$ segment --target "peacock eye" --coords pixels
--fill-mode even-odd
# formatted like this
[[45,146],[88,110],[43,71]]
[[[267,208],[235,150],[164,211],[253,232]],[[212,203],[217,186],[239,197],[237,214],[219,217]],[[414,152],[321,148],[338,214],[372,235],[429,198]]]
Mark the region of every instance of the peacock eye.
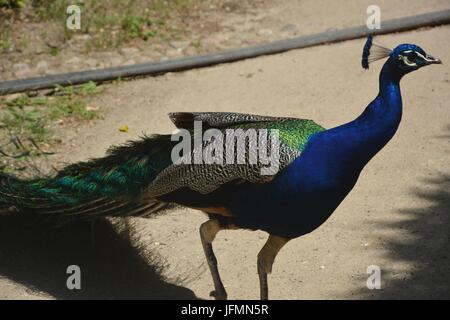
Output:
[[413,52],[408,53],[407,56],[408,60],[410,61],[414,61],[417,57],[417,53],[413,51]]

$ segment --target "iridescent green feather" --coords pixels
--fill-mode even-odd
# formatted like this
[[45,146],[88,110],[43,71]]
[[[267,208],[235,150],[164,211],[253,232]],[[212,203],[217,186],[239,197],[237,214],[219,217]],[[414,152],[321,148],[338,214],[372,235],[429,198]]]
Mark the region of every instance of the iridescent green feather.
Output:
[[[106,157],[85,162],[76,163],[65,168],[52,178],[39,178],[32,180],[21,180],[0,172],[0,212],[13,208],[22,209],[30,209],[48,213],[81,214],[126,215],[135,213],[142,209],[152,208],[158,210],[162,203],[155,199],[142,199],[142,195],[150,188],[155,187],[154,181],[161,177],[172,164],[171,151],[176,142],[172,142],[169,135],[155,135],[111,149]],[[325,130],[310,120],[290,118],[279,118],[229,113],[185,113],[180,115],[174,114],[173,119],[177,125],[187,125],[187,128],[192,129],[192,119],[201,118],[210,127],[217,127],[223,131],[227,129],[259,129],[278,130],[281,143],[291,149],[288,153],[294,156],[303,150],[311,134]],[[176,189],[179,181],[189,181],[189,173],[197,183],[203,181],[201,175],[191,168],[187,168],[180,180],[171,180],[169,176],[171,186],[163,186],[168,190]],[[195,169],[208,169],[201,172],[206,178],[217,175],[211,167]],[[219,188],[222,175],[218,174],[219,182],[213,179]],[[247,174],[245,170],[234,173],[240,175]],[[244,176],[240,178],[253,180]],[[259,175],[254,178],[259,181]]]
[[286,119],[286,120],[262,122],[240,124],[229,127],[235,129],[261,129],[278,130],[280,141],[295,150],[303,151],[307,143],[310,136],[315,133],[326,130],[322,127],[311,120],[299,119]]
[[137,142],[131,142],[126,145],[111,149],[106,157],[71,165],[62,170],[53,178],[43,178],[31,180],[21,180],[4,174],[0,175],[0,208],[15,206],[19,208],[23,207],[33,209],[50,208],[81,205],[97,199],[128,198],[138,197],[159,172],[171,163],[170,152],[173,144],[170,140],[170,135],[145,137]]

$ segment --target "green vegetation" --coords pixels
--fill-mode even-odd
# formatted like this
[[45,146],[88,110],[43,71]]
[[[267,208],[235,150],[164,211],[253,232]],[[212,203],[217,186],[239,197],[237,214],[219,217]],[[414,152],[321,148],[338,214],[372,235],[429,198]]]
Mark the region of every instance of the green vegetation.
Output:
[[11,47],[11,45],[8,34],[6,31],[0,31],[0,53],[3,53],[8,51]]
[[[33,151],[26,153],[25,157],[34,156],[41,154],[35,150],[38,145],[47,145],[53,142],[52,127],[57,121],[74,120],[82,121],[94,119],[99,116],[97,109],[89,106],[86,101],[86,97],[94,95],[98,93],[98,89],[94,82],[90,82],[77,87],[58,87],[53,96],[47,97],[40,96],[32,97],[25,94],[8,101],[4,99],[0,100],[0,139],[2,147],[0,150],[10,155],[18,152],[18,145],[27,151]],[[25,151],[21,149],[19,153]],[[23,157],[18,157],[19,161]]]
[[44,141],[48,136],[48,129],[44,114],[40,111],[40,107],[48,103],[45,98],[40,98],[32,99],[25,95],[24,95],[5,103],[6,107],[0,120],[0,124],[3,128],[7,128],[12,134],[19,137],[22,136],[26,136],[38,142]]
[[5,107],[0,118],[0,126],[6,128],[17,136],[22,137],[26,139],[30,138],[37,142],[46,142],[51,136],[51,124],[58,120],[63,120],[69,118],[80,120],[90,120],[98,117],[98,112],[93,108],[88,106],[84,98],[96,94],[98,90],[94,82],[89,83],[76,87],[57,88],[56,94],[52,97],[30,97],[26,95],[22,95],[10,101],[0,101],[0,105]]
[[[20,19],[18,12],[23,10],[31,21],[56,23],[60,32],[67,41],[75,34],[87,34],[92,35],[87,44],[87,50],[98,49],[105,49],[119,46],[133,39],[141,39],[145,41],[155,37],[163,39],[176,37],[178,32],[167,23],[170,19],[171,15],[188,10],[192,3],[200,0],[104,0],[100,1],[92,0],[0,0],[0,19],[5,21],[0,23],[0,50],[8,48],[8,32],[14,27],[10,18]],[[81,30],[70,30],[66,28],[67,7],[72,4],[79,5],[81,10]]]
[[0,0],[0,8],[5,8],[16,9],[24,7],[26,1],[24,0]]

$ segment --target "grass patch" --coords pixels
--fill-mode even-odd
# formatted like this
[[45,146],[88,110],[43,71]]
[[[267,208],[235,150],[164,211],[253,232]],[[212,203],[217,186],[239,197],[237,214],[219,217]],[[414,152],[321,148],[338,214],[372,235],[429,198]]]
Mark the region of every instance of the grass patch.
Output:
[[[8,34],[7,30],[3,29],[3,31],[0,31],[0,53],[4,53],[9,51],[12,45],[11,45],[9,37],[9,32]],[[1,29],[1,24],[0,27]]]
[[56,122],[69,120],[82,121],[92,120],[99,116],[99,111],[95,108],[89,106],[86,101],[87,97],[92,96],[98,93],[98,89],[94,82],[90,82],[77,87],[61,87],[57,88],[54,95],[49,97],[22,95],[9,101],[4,99],[0,100],[0,135],[1,151],[10,157],[2,158],[3,166],[12,168],[17,167],[17,161],[23,161],[24,158],[42,155],[39,146],[43,145],[48,147],[54,140],[52,127]]
[[[27,22],[45,23],[43,30],[40,34],[42,39],[52,39],[55,34],[63,41],[67,41],[77,34],[87,34],[91,36],[84,44],[84,51],[91,51],[106,50],[119,47],[133,40],[148,41],[154,39],[158,41],[167,41],[179,37],[185,30],[177,30],[175,21],[182,15],[187,14],[192,7],[204,0],[65,0],[0,0],[0,54],[11,51],[24,52],[23,45],[27,44],[29,39],[24,35],[20,35],[26,40],[18,44],[17,26]],[[81,30],[69,30],[66,26],[67,16],[66,10],[69,5],[78,5],[81,10]],[[48,52],[52,55],[57,55],[61,49],[50,47]]]
[[[170,27],[167,22],[170,18],[172,13],[187,10],[192,3],[199,0],[107,0],[100,1],[92,0],[79,1],[70,0],[32,0],[34,18],[40,21],[56,21],[64,30],[64,35],[66,39],[70,38],[73,34],[78,33],[90,34],[92,37],[87,44],[88,50],[97,49],[105,49],[113,47],[117,47],[133,39],[141,39],[145,41],[155,37],[161,36],[164,38],[169,38],[178,31]],[[77,31],[68,30],[65,26],[67,14],[65,10],[69,4],[76,4],[80,6],[81,12],[81,30]]]
[[0,8],[16,9],[21,8],[25,6],[25,0],[0,0]]

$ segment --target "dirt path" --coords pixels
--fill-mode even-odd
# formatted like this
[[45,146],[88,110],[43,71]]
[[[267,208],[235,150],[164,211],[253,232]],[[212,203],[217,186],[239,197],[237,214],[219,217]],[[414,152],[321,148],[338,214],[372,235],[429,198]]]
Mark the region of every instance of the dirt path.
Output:
[[[449,253],[450,170],[448,164],[450,149],[450,70],[446,62],[450,61],[449,26],[379,37],[378,41],[390,46],[405,42],[417,43],[444,61],[444,65],[430,67],[408,76],[402,81],[404,116],[399,131],[385,149],[375,157],[362,174],[356,187],[328,221],[313,233],[291,242],[281,252],[276,261],[269,285],[271,299],[440,298],[449,298],[450,280],[447,275],[450,270]],[[171,132],[173,128],[166,115],[169,111],[233,111],[310,118],[327,127],[332,127],[355,118],[377,93],[380,63],[374,63],[369,71],[361,70],[360,63],[362,40],[301,50],[204,69],[111,85],[92,102],[105,110],[105,120],[82,126],[78,132],[68,132],[61,153],[68,155],[61,160],[74,161],[102,155],[108,146],[138,137],[143,132]],[[206,219],[202,214],[191,210],[178,210],[153,220],[134,219],[141,244],[168,264],[163,273],[169,281],[154,281],[158,286],[142,286],[146,272],[135,275],[139,262],[121,265],[121,260],[137,258],[126,250],[128,255],[118,258],[112,253],[106,256],[112,263],[96,270],[115,275],[116,263],[123,267],[118,287],[136,293],[134,297],[158,297],[158,289],[165,297],[186,298],[193,292],[198,298],[207,298],[212,285],[198,236],[198,227]],[[231,299],[258,299],[258,284],[256,272],[256,255],[267,237],[263,232],[225,231],[214,242],[224,283]],[[301,23],[306,33],[322,31],[325,25],[332,27],[360,24],[367,5],[350,6],[345,16],[337,7],[311,1],[303,1],[297,7],[288,1],[279,1],[280,5],[273,9],[280,16],[292,17],[292,23]],[[0,279],[0,298],[42,298],[47,297],[66,298],[74,297],[60,289],[50,290],[46,281],[53,281],[57,270],[46,271],[43,267],[35,280],[24,272],[0,272],[20,282],[31,283],[37,290],[27,289],[9,280]],[[448,1],[431,1],[424,5],[406,1],[396,1],[397,6],[381,1],[388,9],[384,18],[433,10],[448,6]],[[379,265],[382,270],[382,290],[366,289],[366,270],[369,265]],[[106,238],[118,243],[107,227],[101,226],[96,237],[100,243],[96,250],[107,249]],[[279,22],[277,14],[265,20],[271,30]],[[54,259],[63,249],[58,247],[53,255],[42,249],[47,259]],[[32,266],[20,266],[11,261],[10,268],[30,268],[29,273],[33,274]],[[118,128],[126,124],[131,128],[128,133],[119,133]],[[178,279],[184,280],[177,287],[167,284]],[[8,254],[3,245],[0,249],[0,258]],[[109,288],[106,280],[95,283]],[[317,22],[319,12],[327,17]],[[143,281],[132,281],[126,278],[136,277]],[[155,290],[153,295],[141,292]],[[67,243],[68,248],[80,248]],[[65,283],[52,285],[63,287]]]
[[[10,50],[2,51],[0,38],[0,80],[17,79],[43,75],[109,67],[162,60],[217,51],[301,35],[305,35],[340,28],[364,24],[366,19],[366,10],[372,1],[347,1],[344,6],[340,1],[322,0],[304,0],[300,1],[284,0],[248,0],[244,1],[232,0],[211,0],[207,3],[194,0],[189,8],[175,14],[166,21],[173,30],[167,34],[163,27],[161,36],[152,37],[146,41],[140,38],[136,38],[107,47],[99,46],[96,34],[74,33],[70,39],[64,40],[63,32],[59,27],[63,22],[31,22],[26,19],[17,23],[11,31],[11,38],[7,41],[11,46]],[[430,0],[426,1],[398,0],[393,1],[381,0],[376,2],[380,6],[382,19],[390,19],[449,8],[450,4],[448,0]]]

